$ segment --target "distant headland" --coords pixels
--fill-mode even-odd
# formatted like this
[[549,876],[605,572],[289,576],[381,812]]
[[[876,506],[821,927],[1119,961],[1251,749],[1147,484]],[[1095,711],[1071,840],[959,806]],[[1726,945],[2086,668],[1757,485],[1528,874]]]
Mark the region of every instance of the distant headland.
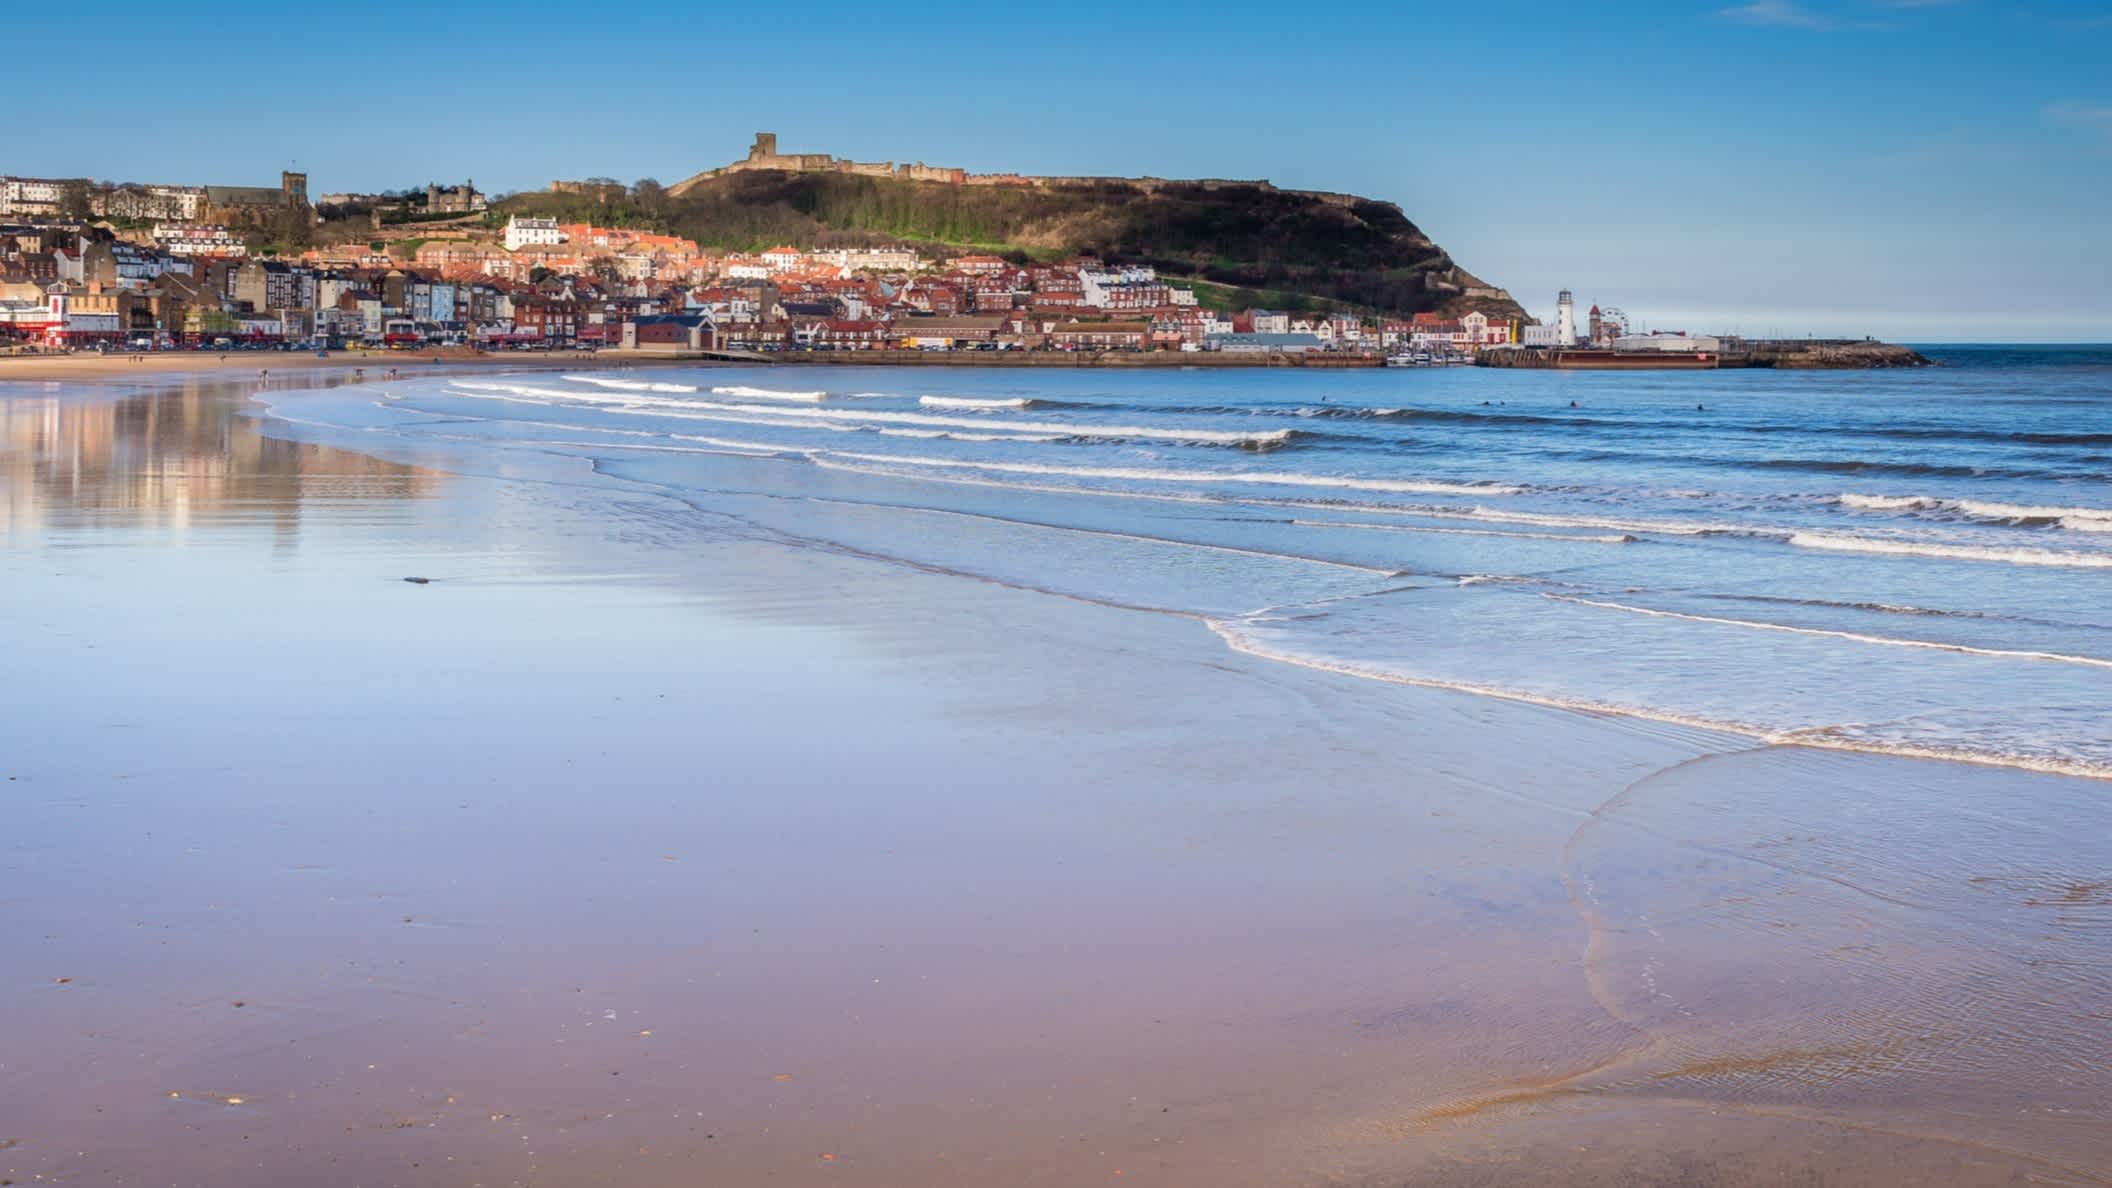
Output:
[[1587,338],[1565,292],[1552,322],[1535,320],[1507,290],[1471,274],[1392,202],[1249,179],[1034,175],[780,151],[777,134],[757,132],[744,157],[668,184],[593,177],[493,199],[468,182],[309,198],[306,174],[285,173],[277,189],[0,176],[0,345],[37,348],[367,344],[542,349],[631,346],[762,356],[785,353],[926,361],[955,350],[1022,365],[1038,352],[1136,365],[1203,354],[1253,365],[1370,366],[1381,360],[1568,369],[1912,365],[1920,357],[1879,343],[1755,344],[1696,335],[1634,332],[1617,309],[1592,307]]

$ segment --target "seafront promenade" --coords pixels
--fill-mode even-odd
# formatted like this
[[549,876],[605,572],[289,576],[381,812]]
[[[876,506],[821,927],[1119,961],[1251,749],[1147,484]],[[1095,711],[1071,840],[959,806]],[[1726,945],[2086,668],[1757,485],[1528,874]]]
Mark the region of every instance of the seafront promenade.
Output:
[[940,351],[912,350],[750,352],[744,351],[659,352],[614,350],[601,352],[598,358],[607,363],[684,361],[869,366],[1012,367],[1072,368],[1093,367],[1132,368],[1265,368],[1273,367],[1334,369],[1383,367],[1385,358],[1368,352],[1317,352],[1299,353],[1146,351]]

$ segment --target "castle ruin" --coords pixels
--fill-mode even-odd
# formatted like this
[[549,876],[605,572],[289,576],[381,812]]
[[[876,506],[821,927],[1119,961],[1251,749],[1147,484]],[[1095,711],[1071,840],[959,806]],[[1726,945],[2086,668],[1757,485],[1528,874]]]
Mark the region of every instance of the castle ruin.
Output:
[[[1251,188],[1274,192],[1279,189],[1265,179],[1171,179],[1144,177],[1022,175],[1017,173],[972,173],[957,167],[930,166],[924,163],[858,162],[823,153],[788,154],[779,152],[776,133],[760,130],[744,159],[699,173],[668,187],[668,194],[678,197],[707,180],[742,172],[759,171],[839,173],[898,180],[973,186],[1005,186],[1028,187],[1120,185],[1149,192],[1169,187],[1199,187],[1204,189]],[[1351,195],[1330,192],[1295,190],[1283,191],[1347,208],[1363,200]]]

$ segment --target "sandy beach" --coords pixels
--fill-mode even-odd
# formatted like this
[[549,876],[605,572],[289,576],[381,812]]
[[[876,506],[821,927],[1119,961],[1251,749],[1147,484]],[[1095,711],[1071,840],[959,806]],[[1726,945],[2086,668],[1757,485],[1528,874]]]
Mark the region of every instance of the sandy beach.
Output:
[[[2069,878],[2102,859],[2103,783],[2036,772],[1777,745],[1685,725],[1555,709],[1302,668],[1227,649],[1199,617],[848,544],[861,509],[744,491],[702,498],[560,452],[463,455],[300,440],[301,386],[411,359],[231,355],[226,375],[163,375],[165,359],[0,360],[0,396],[0,585],[12,631],[0,703],[8,829],[0,841],[0,1178],[28,1182],[200,1185],[1166,1185],[2102,1184],[2112,1180],[2103,1066],[2102,885]],[[947,524],[990,556],[1052,547],[1038,526]],[[255,419],[260,367],[282,423]]]

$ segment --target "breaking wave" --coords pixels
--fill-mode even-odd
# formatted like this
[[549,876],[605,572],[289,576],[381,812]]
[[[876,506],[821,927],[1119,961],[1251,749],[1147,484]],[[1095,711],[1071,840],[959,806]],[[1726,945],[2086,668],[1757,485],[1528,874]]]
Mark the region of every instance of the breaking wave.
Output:
[[717,395],[761,399],[771,399],[805,401],[819,401],[827,398],[827,392],[818,390],[807,391],[780,390],[738,385],[714,386],[710,392]]
[[693,393],[698,391],[697,386],[648,381],[636,381],[610,378],[568,374],[562,377],[569,381],[626,391],[677,393]]
[[2056,526],[2085,532],[2112,532],[2112,508],[2018,504],[1996,501],[1918,496],[1867,495],[1850,493],[1838,496],[1840,505],[1856,510],[1894,512],[1939,511],[1970,519],[2027,526]]
[[1348,521],[1296,519],[1290,522],[1297,526],[1390,532],[1447,535],[1462,535],[1586,543],[1615,544],[1633,543],[1639,538],[1630,534],[1581,534],[1507,530],[1501,529],[1450,528],[1401,524],[1385,524]]
[[2058,754],[1976,748],[1966,745],[1883,739],[1867,728],[1833,725],[1817,725],[1786,729],[1682,712],[1662,707],[1540,692],[1488,683],[1450,679],[1401,671],[1380,663],[1327,656],[1263,639],[1255,623],[1223,618],[1205,618],[1205,625],[1236,653],[1313,670],[1386,683],[1446,691],[1576,712],[1625,717],[1750,738],[1769,744],[1856,752],[1904,758],[1943,760],[2108,780],[2112,780],[2112,764]]
[[1553,601],[1650,617],[1841,640],[1874,645],[1942,651],[1984,657],[2049,662],[2112,669],[2112,659],[2037,650],[1989,648],[1939,641],[1886,636],[1867,633],[1680,612],[1545,591],[1542,596]]
[[1795,532],[1789,538],[1789,543],[1802,548],[1901,556],[1914,556],[2022,565],[2090,568],[2112,568],[2112,553],[2092,553],[2058,550],[1951,544],[1931,541],[1868,537],[1822,532]]
[[1138,467],[1099,467],[875,454],[840,453],[835,456],[884,465],[945,470],[960,469],[1004,473],[1186,484],[1226,483],[1405,493],[1436,493],[1489,495],[1516,494],[1522,489],[1497,485],[1466,484],[1436,481],[1382,479],[1283,472],[1185,470]]
[[1018,410],[1034,407],[1037,402],[1026,398],[983,399],[977,398],[926,395],[919,397],[918,403],[925,407],[967,410]]

